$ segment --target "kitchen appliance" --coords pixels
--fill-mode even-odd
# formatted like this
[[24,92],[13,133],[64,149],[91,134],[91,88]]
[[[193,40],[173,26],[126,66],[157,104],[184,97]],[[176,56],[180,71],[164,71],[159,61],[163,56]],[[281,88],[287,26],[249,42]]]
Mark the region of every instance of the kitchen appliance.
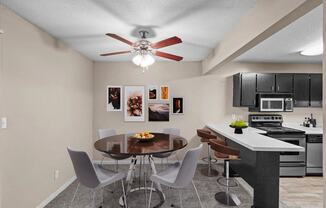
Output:
[[292,112],[293,110],[293,101],[292,94],[260,94],[258,98],[259,102],[259,111],[262,112],[284,112],[282,111],[288,112]]
[[[300,130],[284,127],[282,126],[283,120],[282,115],[274,114],[250,114],[248,119],[249,123],[249,126],[265,131],[264,135],[273,138],[289,143],[300,146],[306,149],[306,143],[305,132]],[[280,176],[305,176],[306,172],[306,152],[280,152]]]
[[323,141],[323,136],[321,135],[307,135],[307,139],[306,156],[307,160],[306,165],[306,171],[307,175],[322,175],[323,171],[323,155],[322,151]]

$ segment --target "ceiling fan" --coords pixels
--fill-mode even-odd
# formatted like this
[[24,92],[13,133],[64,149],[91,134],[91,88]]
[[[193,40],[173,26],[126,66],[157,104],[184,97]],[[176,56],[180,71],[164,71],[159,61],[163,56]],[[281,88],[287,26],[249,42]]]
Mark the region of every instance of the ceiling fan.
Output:
[[137,65],[141,66],[142,67],[147,67],[155,62],[155,59],[151,56],[153,55],[172,60],[176,61],[180,61],[184,58],[183,57],[160,51],[156,50],[158,49],[169,46],[177,44],[182,43],[182,41],[179,37],[175,36],[155,43],[150,43],[152,42],[148,41],[146,36],[149,32],[147,31],[142,31],[144,30],[140,31],[139,32],[141,39],[135,42],[132,42],[118,35],[110,33],[105,34],[110,37],[125,43],[126,44],[132,47],[132,49],[131,50],[115,52],[99,54],[102,56],[107,56],[123,54],[129,53],[133,53],[137,54],[133,59],[132,61]]

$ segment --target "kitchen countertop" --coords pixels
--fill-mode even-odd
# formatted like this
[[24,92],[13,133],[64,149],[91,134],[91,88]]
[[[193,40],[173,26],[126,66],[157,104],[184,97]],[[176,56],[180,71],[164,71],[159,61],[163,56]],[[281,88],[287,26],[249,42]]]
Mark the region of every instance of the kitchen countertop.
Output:
[[304,134],[323,134],[323,126],[318,126],[314,128],[315,127],[305,127],[298,123],[283,123],[283,126],[286,127],[292,128],[294,129],[301,130],[307,132]]
[[253,151],[258,151],[281,152],[286,151],[291,152],[304,151],[305,149],[301,147],[275,139],[262,135],[260,134],[266,132],[255,128],[249,127],[243,130],[243,134],[234,134],[234,129],[227,124],[219,123],[221,124],[207,124],[206,126],[213,131],[249,149]]

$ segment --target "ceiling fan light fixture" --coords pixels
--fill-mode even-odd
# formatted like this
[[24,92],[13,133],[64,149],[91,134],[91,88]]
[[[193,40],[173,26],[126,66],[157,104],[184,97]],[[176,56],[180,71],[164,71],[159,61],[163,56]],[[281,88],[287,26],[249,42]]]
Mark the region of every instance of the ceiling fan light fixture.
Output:
[[138,54],[134,57],[133,57],[132,61],[134,64],[143,68],[146,68],[151,65],[155,63],[155,60],[153,56],[149,54]]

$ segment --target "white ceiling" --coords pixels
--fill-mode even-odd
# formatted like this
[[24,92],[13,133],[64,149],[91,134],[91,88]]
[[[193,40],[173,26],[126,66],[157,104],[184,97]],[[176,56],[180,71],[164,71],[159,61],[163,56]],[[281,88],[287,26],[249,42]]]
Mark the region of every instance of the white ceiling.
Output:
[[100,53],[124,50],[128,49],[128,45],[105,36],[106,32],[115,33],[132,41],[137,40],[136,31],[140,28],[148,28],[154,32],[153,37],[150,41],[155,42],[175,35],[180,37],[184,42],[178,45],[163,48],[162,51],[172,53],[183,56],[185,61],[194,61],[203,60],[226,34],[239,20],[243,16],[254,6],[256,0],[54,0],[50,1],[40,0],[1,0],[4,4],[29,21],[38,26],[55,37],[67,43],[75,49],[95,61],[125,61],[131,59],[130,55],[120,55],[109,57],[99,57]]
[[304,56],[300,55],[300,51],[317,41],[318,42],[322,43],[323,9],[321,5],[308,13],[288,26],[272,36],[242,55],[236,59],[236,61],[265,62],[292,63],[322,63],[322,55],[318,56]]

